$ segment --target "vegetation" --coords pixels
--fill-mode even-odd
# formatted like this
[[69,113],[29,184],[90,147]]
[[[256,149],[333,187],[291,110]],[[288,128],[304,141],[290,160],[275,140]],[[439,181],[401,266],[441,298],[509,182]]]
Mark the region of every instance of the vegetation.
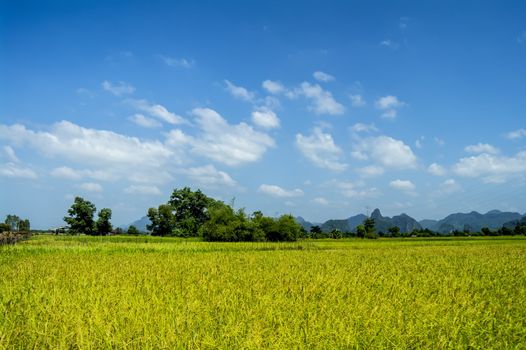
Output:
[[194,191],[186,187],[182,189],[174,189],[169,201],[165,204],[161,204],[158,208],[149,208],[147,215],[150,221],[146,228],[155,236],[201,237],[207,241],[221,241],[225,242],[248,241],[294,241],[300,237],[301,227],[291,215],[284,215],[276,219],[265,217],[259,210],[248,217],[243,209],[236,211],[230,206],[222,202],[208,197],[199,190]]
[[0,224],[0,233],[5,231],[18,232],[16,231],[25,232],[29,232],[30,230],[30,221],[27,219],[21,219],[18,215],[8,214],[5,219],[4,223]]
[[335,349],[340,348],[384,349],[429,348],[518,349],[526,347],[526,259],[526,239],[522,237],[453,237],[426,239],[332,240],[309,240],[287,243],[260,242],[236,243],[194,242],[188,239],[145,236],[112,236],[106,237],[41,235],[13,246],[0,247],[0,349],[52,348],[57,349],[86,348],[218,348],[226,349],[295,348]]
[[94,221],[94,215],[96,211],[96,208],[94,204],[80,197],[75,197],[74,202],[68,210],[68,216],[64,217],[64,220],[69,227],[69,232],[71,233],[91,235],[107,235],[113,230],[110,221],[112,214],[111,209],[105,208],[101,209],[98,215],[98,220]]

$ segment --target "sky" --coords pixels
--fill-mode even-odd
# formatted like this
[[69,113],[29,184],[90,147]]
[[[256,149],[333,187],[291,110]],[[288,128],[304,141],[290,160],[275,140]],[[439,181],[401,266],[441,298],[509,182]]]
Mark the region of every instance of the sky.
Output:
[[519,1],[58,1],[0,1],[0,217],[13,213],[30,220],[33,228],[59,227],[75,196],[80,196],[100,207],[112,208],[114,225],[127,224],[144,216],[148,208],[167,202],[173,189],[188,186],[250,212],[260,210],[272,216],[288,213],[316,222],[370,212],[376,207],[389,216],[406,213],[418,219],[438,219],[455,212],[499,210],[526,213],[526,3]]

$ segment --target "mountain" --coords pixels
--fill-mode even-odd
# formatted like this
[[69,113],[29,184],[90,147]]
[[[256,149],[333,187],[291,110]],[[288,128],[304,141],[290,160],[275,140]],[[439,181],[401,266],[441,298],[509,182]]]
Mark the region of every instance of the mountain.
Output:
[[295,218],[296,222],[302,226],[306,231],[309,231],[314,224],[305,220],[303,217],[299,216]]
[[147,232],[146,225],[151,223],[148,217],[146,216],[144,216],[140,219],[135,221],[128,225],[122,226],[121,228],[125,230],[127,230],[129,226],[135,226],[139,231],[143,232]]
[[342,219],[336,220],[335,219],[329,220],[322,224],[321,227],[322,231],[326,232],[330,232],[334,229],[337,229],[343,232],[348,231],[354,231],[359,224],[360,226],[367,217],[361,213],[357,215],[353,216],[346,219]]
[[521,214],[513,212],[504,212],[497,210],[492,210],[485,214],[481,214],[475,211],[468,213],[459,213],[451,214],[436,223],[434,228],[430,228],[442,233],[447,233],[456,230],[480,231],[482,227],[487,227],[491,229],[497,229],[501,227],[506,223],[520,220],[522,216]]
[[436,230],[435,229],[437,225],[438,221],[438,220],[425,219],[420,221],[419,222],[419,223],[422,227],[424,229]]
[[414,219],[406,214],[402,214],[391,218],[382,216],[381,211],[377,208],[372,212],[371,216],[375,221],[376,232],[380,232],[387,233],[390,227],[396,226],[400,228],[400,232],[404,233],[413,231],[415,229],[422,229],[422,226]]

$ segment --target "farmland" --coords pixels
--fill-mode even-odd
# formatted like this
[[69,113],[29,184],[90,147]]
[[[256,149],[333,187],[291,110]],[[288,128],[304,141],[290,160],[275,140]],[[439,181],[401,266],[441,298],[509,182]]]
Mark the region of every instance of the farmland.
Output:
[[526,348],[526,238],[514,237],[365,240],[306,240],[290,243],[212,243],[178,238],[142,237],[37,236],[15,245],[0,247],[0,348],[219,348],[321,348]]

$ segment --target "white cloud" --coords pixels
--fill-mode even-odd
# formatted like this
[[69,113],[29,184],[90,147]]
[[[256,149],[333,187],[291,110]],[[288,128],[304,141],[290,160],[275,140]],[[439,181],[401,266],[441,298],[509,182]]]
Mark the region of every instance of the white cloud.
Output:
[[416,148],[421,149],[423,146],[423,144],[422,144],[425,138],[426,137],[422,136],[420,137],[416,140],[415,141],[415,147],[418,147]]
[[462,191],[462,187],[453,179],[448,179],[444,181],[444,182],[440,184],[436,190],[431,193],[431,197],[438,197],[447,196],[457,192]]
[[115,85],[110,82],[106,80],[102,82],[102,87],[104,90],[109,92],[116,96],[121,96],[127,94],[132,94],[135,92],[135,88],[130,84],[121,81],[116,84]]
[[525,137],[526,137],[526,129],[517,129],[506,134],[506,138],[510,139],[511,140],[519,139]]
[[93,170],[85,169],[81,170],[73,169],[69,167],[65,166],[61,166],[53,169],[50,174],[54,177],[72,180],[79,180],[83,178],[89,178],[101,181],[115,181],[121,177],[116,174],[112,173],[111,170]]
[[328,186],[338,189],[338,193],[346,197],[351,198],[373,198],[378,197],[381,193],[377,188],[373,187],[367,188],[363,181],[358,182],[342,181],[337,180],[333,180],[328,183]]
[[299,197],[304,195],[303,191],[300,189],[287,190],[275,185],[262,184],[257,191],[274,197],[285,198]]
[[437,137],[434,137],[434,139],[435,143],[439,146],[443,146],[445,145],[445,141],[444,140]]
[[390,182],[390,187],[391,187],[398,190],[407,191],[413,191],[415,188],[415,186],[411,181],[407,180],[402,180],[398,179]]
[[189,60],[185,58],[173,58],[161,55],[159,55],[159,57],[163,62],[165,64],[168,66],[172,67],[189,69],[193,67],[195,63],[194,62],[193,60]]
[[497,154],[501,151],[499,149],[489,144],[477,143],[479,144],[474,145],[470,145],[466,147],[465,146],[465,151],[469,153],[479,154],[480,153]]
[[494,155],[485,153],[470,157],[462,158],[454,165],[453,170],[457,175],[468,177],[481,177],[484,182],[502,183],[513,177],[522,176],[526,173],[526,151],[522,151],[511,157]]
[[331,75],[321,71],[317,71],[313,73],[313,77],[317,80],[321,82],[329,82],[334,80],[335,79],[334,76]]
[[100,184],[91,182],[86,182],[88,183],[83,183],[79,185],[79,189],[80,188],[86,191],[91,192],[97,193],[101,193],[103,190],[102,186]]
[[38,176],[35,171],[29,168],[23,167],[21,165],[10,162],[9,163],[1,164],[0,167],[0,176],[10,177],[13,178],[17,178],[36,179]]
[[208,108],[196,108],[192,112],[196,119],[197,126],[201,129],[201,134],[195,137],[187,135],[180,130],[172,130],[167,136],[167,144],[179,150],[185,147],[191,148],[192,152],[200,155],[231,166],[256,161],[260,159],[268,148],[276,146],[274,140],[265,133],[256,131],[249,125],[245,123],[240,123],[236,125],[230,125],[220,114],[213,110]]
[[339,158],[342,153],[341,149],[335,144],[331,135],[327,133],[323,133],[322,129],[317,127],[318,128],[314,128],[313,132],[309,137],[298,133],[296,136],[296,145],[303,155],[316,165],[319,167],[328,169],[334,171],[343,171],[348,165],[340,162],[339,163]]
[[383,174],[384,173],[384,169],[382,167],[371,165],[372,166],[368,166],[357,169],[358,172],[364,177],[370,177],[379,176]]
[[183,162],[183,155],[178,154],[177,151],[158,141],[143,141],[135,137],[131,137],[110,131],[84,128],[67,121],[63,121],[52,125],[48,131],[33,131],[20,124],[10,126],[0,125],[0,138],[8,141],[12,144],[33,149],[40,155],[61,161],[79,164],[90,169],[76,170],[66,167],[57,168],[50,171],[52,176],[56,177],[74,179],[87,178],[99,181],[113,181],[119,179],[125,179],[131,182],[164,183],[172,179],[168,172],[170,167]]
[[255,94],[252,92],[243,87],[235,85],[228,80],[224,80],[225,84],[226,84],[226,88],[229,93],[236,98],[246,101],[251,101],[255,98]]
[[162,124],[158,121],[152,118],[147,117],[141,114],[136,114],[130,117],[129,116],[129,120],[138,125],[142,127],[149,128],[157,128],[162,126]]
[[433,163],[428,166],[427,171],[431,174],[437,176],[444,176],[446,173],[446,169],[442,166],[436,163]]
[[319,205],[326,206],[330,203],[329,202],[326,198],[321,197],[317,197],[312,200],[313,203]]
[[16,155],[15,151],[14,150],[11,146],[7,145],[6,145],[2,148],[5,156],[9,161],[15,163],[19,163],[20,161]]
[[320,85],[316,84],[313,85],[307,82],[303,82],[298,89],[295,90],[295,93],[304,96],[312,102],[308,109],[317,114],[339,115],[344,113],[344,107],[339,103],[335,100],[330,92],[323,89]]
[[371,159],[386,167],[402,169],[411,168],[415,168],[417,161],[416,157],[409,146],[405,144],[400,140],[397,140],[388,136],[382,136],[359,139],[353,148],[352,156],[357,159],[364,160]]
[[185,174],[191,179],[197,183],[206,187],[233,187],[237,186],[237,182],[230,177],[230,175],[225,172],[217,170],[213,165],[208,165],[206,166],[189,168],[182,171]]
[[275,112],[265,107],[261,107],[252,112],[252,120],[254,124],[260,127],[267,129],[278,128],[280,125],[280,120]]
[[361,94],[356,94],[354,95],[349,95],[349,99],[350,97],[352,107],[362,107],[366,105],[366,103]]
[[167,110],[165,107],[159,104],[152,104],[145,100],[128,100],[128,103],[135,108],[150,115],[151,116],[159,119],[167,123],[174,125],[182,124],[187,122],[184,118]]
[[520,44],[526,43],[526,30],[523,31],[519,34],[517,38],[517,42]]
[[374,132],[378,131],[377,127],[373,124],[356,123],[351,129],[354,132]]
[[29,145],[48,157],[59,157],[82,163],[91,163],[97,165],[104,164],[110,166],[115,166],[121,164],[144,166],[156,165],[167,160],[172,156],[172,152],[161,143],[157,141],[142,141],[137,138],[123,135],[110,131],[85,128],[68,121],[62,121],[52,125],[50,132],[28,130],[25,126],[18,124],[10,126],[0,125],[0,139],[11,141],[12,143]]
[[262,82],[262,87],[267,91],[272,94],[278,94],[282,93],[286,91],[285,87],[279,82],[270,80],[266,80]]
[[397,115],[397,109],[403,107],[407,104],[401,101],[395,96],[391,95],[387,95],[378,99],[375,103],[376,107],[377,108],[383,111],[382,117],[389,119],[394,119]]
[[389,48],[395,50],[397,50],[399,48],[399,44],[391,40],[387,39],[380,42],[380,46]]
[[159,195],[162,193],[161,192],[157,186],[143,185],[130,185],[124,189],[124,192],[130,194],[151,195]]

